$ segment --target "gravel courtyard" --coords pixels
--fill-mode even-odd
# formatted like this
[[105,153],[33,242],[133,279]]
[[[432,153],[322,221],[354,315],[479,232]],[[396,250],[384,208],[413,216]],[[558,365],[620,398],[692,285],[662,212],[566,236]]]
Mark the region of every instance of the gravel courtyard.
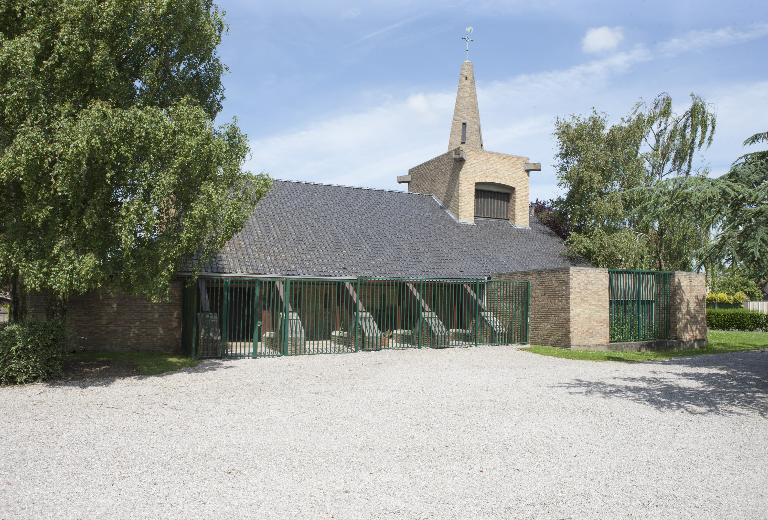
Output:
[[0,518],[461,518],[767,518],[768,502],[768,351],[640,364],[585,362],[543,357],[508,347],[480,347],[470,349],[416,350],[202,363],[198,368],[163,376],[0,388]]

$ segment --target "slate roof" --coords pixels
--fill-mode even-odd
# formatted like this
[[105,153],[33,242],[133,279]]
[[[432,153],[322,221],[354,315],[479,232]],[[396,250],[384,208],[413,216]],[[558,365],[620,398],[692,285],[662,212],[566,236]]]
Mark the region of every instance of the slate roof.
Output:
[[570,266],[561,239],[532,217],[531,228],[517,228],[507,221],[477,218],[474,225],[459,224],[431,195],[290,181],[275,181],[271,190],[259,203],[242,230],[230,240],[205,271],[215,273],[329,277],[358,276],[459,278],[464,277],[485,277],[496,273]]

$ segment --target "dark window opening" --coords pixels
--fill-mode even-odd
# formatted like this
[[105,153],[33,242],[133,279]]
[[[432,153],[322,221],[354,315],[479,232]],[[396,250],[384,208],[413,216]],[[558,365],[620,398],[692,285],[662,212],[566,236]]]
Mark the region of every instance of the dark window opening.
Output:
[[466,123],[462,123],[461,134],[461,144],[466,144],[467,129],[467,125]]
[[475,217],[502,219],[509,219],[509,213],[510,193],[501,192],[477,189],[475,192]]

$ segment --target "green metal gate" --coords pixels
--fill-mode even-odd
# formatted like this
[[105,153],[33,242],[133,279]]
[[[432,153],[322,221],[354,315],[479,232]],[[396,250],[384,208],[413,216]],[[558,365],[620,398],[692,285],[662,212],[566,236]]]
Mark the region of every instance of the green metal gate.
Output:
[[479,279],[281,278],[203,277],[185,290],[183,340],[186,351],[198,357],[260,357],[388,349],[528,343],[529,283],[525,282]]
[[671,272],[632,270],[609,270],[609,290],[610,342],[645,341],[670,338],[671,312]]

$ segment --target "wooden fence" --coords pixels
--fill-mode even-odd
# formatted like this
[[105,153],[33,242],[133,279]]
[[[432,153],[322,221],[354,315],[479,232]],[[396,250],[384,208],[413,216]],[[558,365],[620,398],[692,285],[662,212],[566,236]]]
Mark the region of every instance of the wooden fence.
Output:
[[744,303],[744,308],[754,311],[760,312],[764,314],[768,314],[768,301],[748,301]]

